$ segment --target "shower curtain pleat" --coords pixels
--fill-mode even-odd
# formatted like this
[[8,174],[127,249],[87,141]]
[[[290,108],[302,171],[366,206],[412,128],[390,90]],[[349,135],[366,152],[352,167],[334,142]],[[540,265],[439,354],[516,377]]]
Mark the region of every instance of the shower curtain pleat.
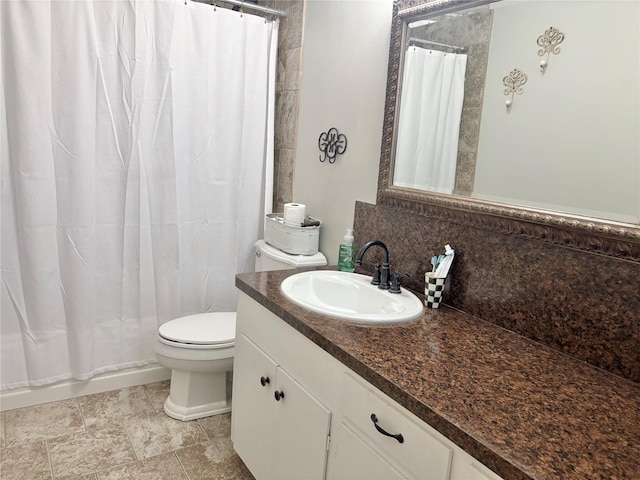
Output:
[[397,186],[443,193],[452,193],[454,188],[458,149],[458,141],[462,111],[467,55],[446,53],[412,46],[406,50],[398,125],[397,146],[395,156],[393,183]]
[[264,214],[270,212],[273,169],[273,112],[278,22],[185,1],[56,1],[0,2],[2,179],[0,247],[2,260],[0,373],[2,390],[46,384],[69,378],[84,380],[101,373],[155,362],[153,343],[158,325],[178,316],[208,311],[235,310],[234,274],[253,270],[253,244],[260,236]]

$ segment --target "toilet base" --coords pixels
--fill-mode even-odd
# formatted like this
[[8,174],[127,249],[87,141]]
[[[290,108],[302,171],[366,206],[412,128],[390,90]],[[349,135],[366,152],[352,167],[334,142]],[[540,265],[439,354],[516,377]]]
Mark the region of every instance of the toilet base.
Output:
[[217,403],[213,403],[192,407],[184,407],[176,405],[171,401],[171,397],[168,397],[164,403],[164,412],[169,416],[175,419],[183,421],[187,421],[219,414],[227,413],[231,411],[231,405],[229,403],[221,407]]
[[231,411],[231,402],[227,390],[227,375],[225,371],[212,373],[208,372],[189,372],[177,370],[172,370],[170,390],[169,396],[164,403],[164,412],[169,416],[177,420],[186,421],[229,412]]

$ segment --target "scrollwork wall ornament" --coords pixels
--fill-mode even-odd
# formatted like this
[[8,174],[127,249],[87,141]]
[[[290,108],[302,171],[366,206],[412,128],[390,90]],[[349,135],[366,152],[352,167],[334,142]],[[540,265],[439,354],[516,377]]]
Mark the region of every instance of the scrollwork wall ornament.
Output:
[[505,101],[507,112],[510,112],[512,107],[514,96],[516,94],[521,95],[524,91],[523,87],[527,82],[528,78],[526,74],[517,68],[514,68],[508,75],[503,78],[503,83],[506,87],[504,91],[504,95],[510,95],[511,97]]
[[335,162],[337,155],[345,152],[347,147],[347,139],[344,134],[340,134],[336,128],[331,128],[326,132],[321,133],[319,137],[318,144],[319,148],[322,153],[319,158],[321,163],[328,159],[331,164]]
[[564,33],[560,32],[558,28],[552,26],[544,32],[545,33],[537,38],[537,45],[541,47],[538,51],[538,56],[544,56],[546,53],[546,58],[540,61],[540,70],[543,75],[546,71],[549,57],[552,53],[555,55],[559,54],[561,50],[558,45],[564,41],[565,35]]

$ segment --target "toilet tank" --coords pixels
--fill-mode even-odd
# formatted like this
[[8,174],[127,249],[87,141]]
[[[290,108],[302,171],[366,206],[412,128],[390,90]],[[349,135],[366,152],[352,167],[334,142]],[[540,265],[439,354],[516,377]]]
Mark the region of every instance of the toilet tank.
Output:
[[313,255],[295,255],[286,253],[268,244],[264,240],[260,240],[255,243],[255,272],[289,269],[306,267],[323,266],[327,264],[326,257],[320,252]]

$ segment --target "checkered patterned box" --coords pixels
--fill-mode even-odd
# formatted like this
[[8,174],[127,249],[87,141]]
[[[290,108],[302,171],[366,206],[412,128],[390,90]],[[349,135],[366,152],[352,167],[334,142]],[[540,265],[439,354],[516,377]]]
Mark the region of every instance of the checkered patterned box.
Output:
[[438,308],[442,298],[446,278],[436,278],[433,272],[427,272],[425,275],[425,303],[427,307],[432,308]]

